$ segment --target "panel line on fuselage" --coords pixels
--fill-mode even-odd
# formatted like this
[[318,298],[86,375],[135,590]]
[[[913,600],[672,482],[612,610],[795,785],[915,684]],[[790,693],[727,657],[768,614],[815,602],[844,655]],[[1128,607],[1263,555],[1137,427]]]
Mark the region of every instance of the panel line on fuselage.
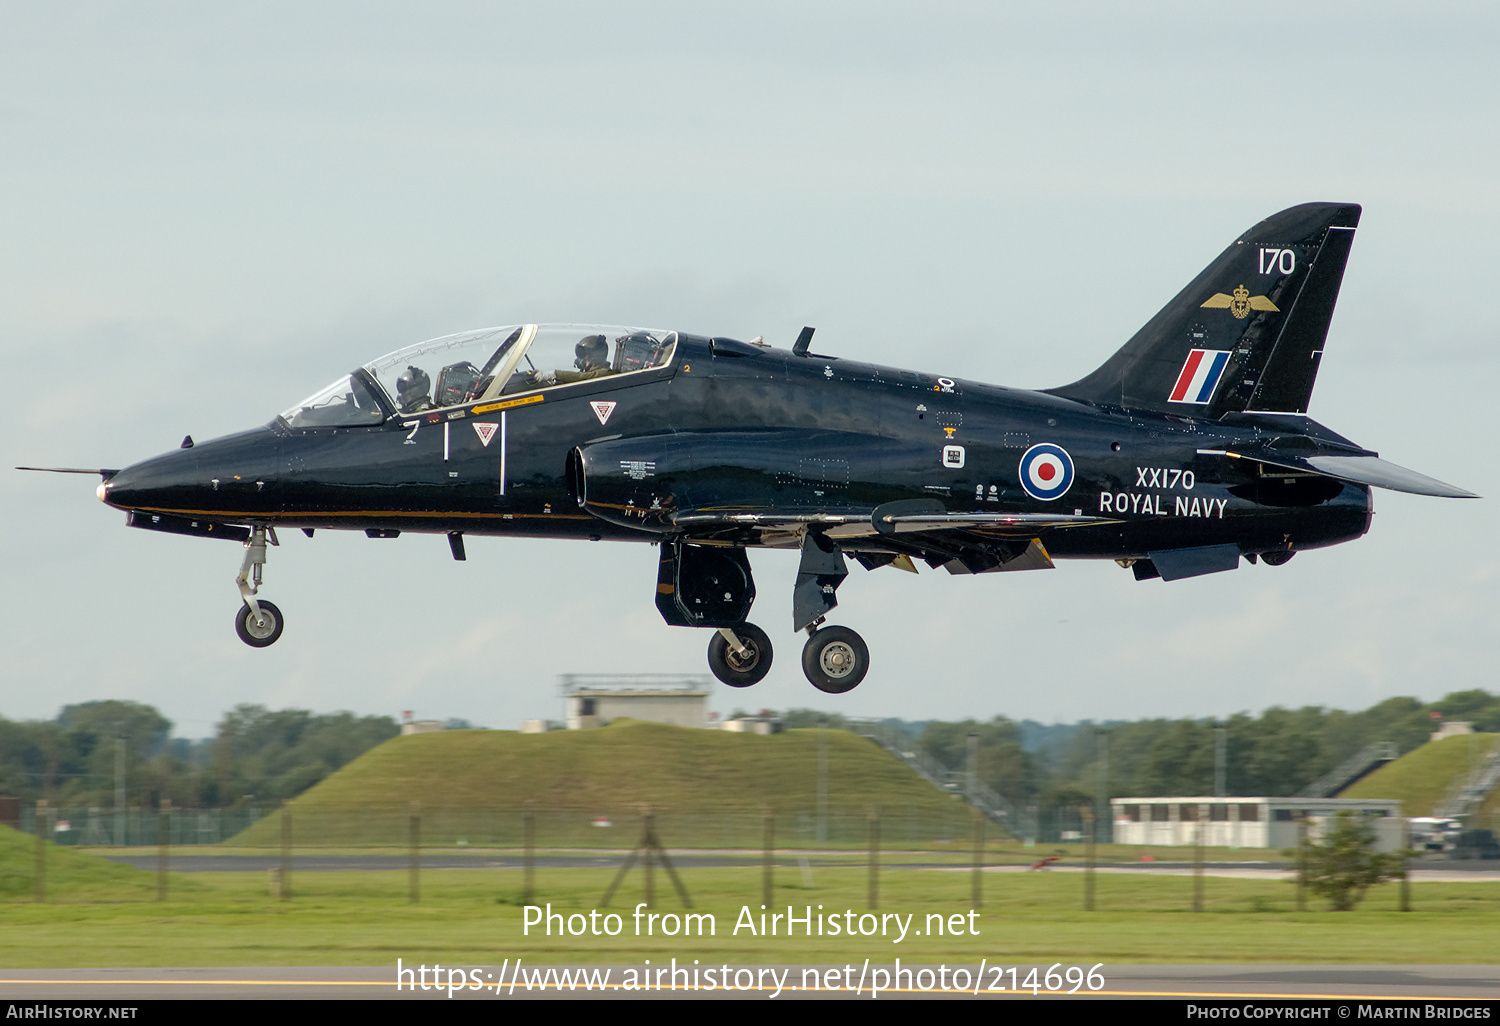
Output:
[[142,512],[189,516],[226,523],[249,523],[262,520],[297,518],[325,521],[348,517],[401,517],[435,519],[454,518],[503,520],[510,519],[574,520],[592,521],[598,518],[583,514],[539,513],[535,514],[505,512],[368,510],[328,512],[301,510],[292,512],[282,511],[215,511],[154,507],[130,507]]

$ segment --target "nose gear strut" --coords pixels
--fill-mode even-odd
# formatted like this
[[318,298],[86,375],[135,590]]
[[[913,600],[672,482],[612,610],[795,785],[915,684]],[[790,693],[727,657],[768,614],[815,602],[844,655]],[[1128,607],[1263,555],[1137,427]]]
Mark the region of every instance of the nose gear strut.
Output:
[[267,647],[279,639],[285,626],[281,611],[272,602],[256,598],[262,579],[262,569],[266,561],[266,545],[280,546],[274,529],[261,525],[251,527],[250,537],[244,544],[245,554],[236,582],[244,604],[235,616],[236,631],[241,640],[253,647]]

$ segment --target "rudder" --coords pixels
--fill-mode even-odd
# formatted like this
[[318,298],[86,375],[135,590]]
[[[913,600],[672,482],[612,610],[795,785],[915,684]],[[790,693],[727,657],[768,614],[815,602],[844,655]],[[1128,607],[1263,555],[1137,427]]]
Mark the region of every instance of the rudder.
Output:
[[1096,403],[1216,419],[1234,411],[1306,413],[1361,207],[1354,204],[1313,203],[1293,207],[1267,218],[1243,234],[1096,371],[1077,382],[1047,391],[1058,396]]

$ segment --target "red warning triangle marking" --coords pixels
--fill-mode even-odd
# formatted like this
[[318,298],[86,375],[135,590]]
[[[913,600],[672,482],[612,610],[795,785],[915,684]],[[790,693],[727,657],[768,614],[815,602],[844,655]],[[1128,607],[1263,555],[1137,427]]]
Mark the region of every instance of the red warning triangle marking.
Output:
[[489,445],[499,425],[491,422],[473,422],[472,425],[485,448]]
[[617,404],[612,401],[594,401],[590,403],[601,425],[606,423]]

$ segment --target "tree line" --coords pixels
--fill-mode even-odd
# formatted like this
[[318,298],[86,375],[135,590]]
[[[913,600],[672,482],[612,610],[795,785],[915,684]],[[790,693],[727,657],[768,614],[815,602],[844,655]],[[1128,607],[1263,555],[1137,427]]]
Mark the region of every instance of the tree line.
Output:
[[166,798],[179,808],[219,808],[289,799],[312,786],[370,748],[400,733],[391,717],[359,717],[347,712],[320,715],[304,710],[270,710],[258,705],[240,705],[224,716],[211,739],[193,741],[171,737],[172,725],[157,709],[141,703],[111,700],[68,705],[51,721],[16,722],[0,718],[0,794],[18,797],[28,804],[44,797],[56,807],[113,807],[121,761],[127,806],[157,807]]
[[[1356,713],[1314,707],[1269,709],[1256,716],[1241,712],[1225,719],[1157,719],[1048,725],[996,716],[986,721],[884,721],[906,733],[909,744],[957,774],[967,772],[968,734],[977,734],[977,771],[982,782],[1014,803],[1044,807],[1076,805],[1095,800],[1102,787],[1112,796],[1213,795],[1217,728],[1225,730],[1226,793],[1244,796],[1290,796],[1373,741],[1393,741],[1403,755],[1427,740],[1436,719],[1473,721],[1476,731],[1500,732],[1500,697],[1476,690],[1453,693],[1434,703],[1396,697]],[[0,792],[30,803],[46,797],[55,807],[114,807],[117,761],[123,756],[127,806],[155,807],[166,798],[179,808],[226,808],[292,799],[376,745],[400,733],[394,718],[240,705],[223,716],[213,738],[193,741],[172,737],[172,723],[149,704],[110,700],[68,705],[52,721],[0,721]],[[786,726],[861,729],[857,722],[819,710],[793,709],[779,714]]]
[[[1391,698],[1359,713],[1310,707],[1293,710],[1271,707],[1256,717],[1244,712],[1222,719],[1157,719],[1049,725],[997,716],[987,721],[884,721],[904,728],[912,744],[955,773],[967,773],[968,734],[977,733],[977,772],[981,781],[1013,803],[1049,807],[1090,803],[1104,790],[1111,796],[1213,795],[1215,791],[1216,729],[1225,730],[1225,791],[1230,796],[1291,796],[1374,741],[1393,741],[1402,755],[1427,741],[1438,720],[1472,721],[1477,732],[1500,732],[1500,698],[1482,690],[1456,692],[1429,704],[1410,697]],[[843,718],[814,710],[790,710],[782,715],[786,726],[859,727]]]

